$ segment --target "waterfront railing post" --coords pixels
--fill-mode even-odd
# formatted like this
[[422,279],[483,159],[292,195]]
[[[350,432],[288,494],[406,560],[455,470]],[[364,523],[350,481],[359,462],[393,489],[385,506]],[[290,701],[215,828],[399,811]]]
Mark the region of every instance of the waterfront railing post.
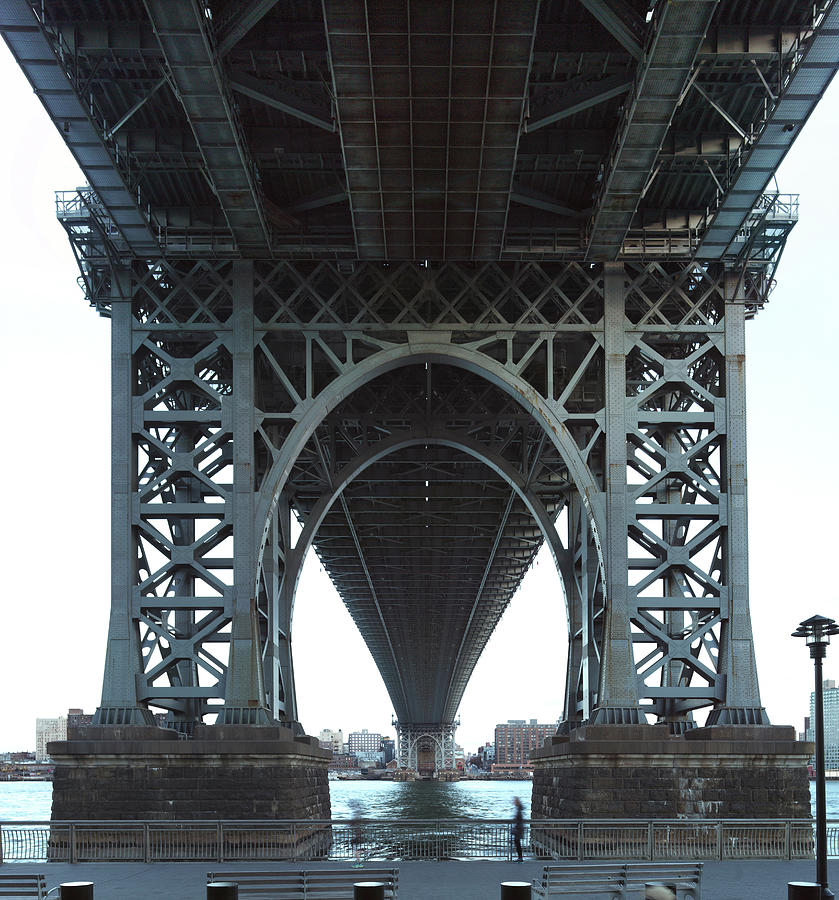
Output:
[[149,823],[143,823],[143,857],[145,863],[151,863],[151,850],[150,827]]
[[216,837],[217,841],[217,861],[221,864],[224,860],[224,828],[223,824],[220,820],[217,824],[217,833]]
[[76,825],[72,822],[69,827],[69,849],[70,863],[74,864],[78,862],[77,856],[76,839]]
[[654,825],[652,821],[649,821],[647,828],[647,858],[652,861],[654,858]]

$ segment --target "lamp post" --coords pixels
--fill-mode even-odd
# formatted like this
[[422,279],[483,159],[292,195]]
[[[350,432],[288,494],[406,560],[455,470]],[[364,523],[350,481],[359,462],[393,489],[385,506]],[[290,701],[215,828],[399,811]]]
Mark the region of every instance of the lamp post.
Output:
[[815,676],[814,706],[815,718],[814,726],[816,754],[816,860],[817,880],[821,888],[821,900],[831,900],[835,896],[829,889],[827,875],[827,853],[825,783],[824,735],[823,712],[823,675],[822,664],[831,635],[839,635],[839,625],[832,619],[817,615],[801,623],[792,636],[805,638],[814,662]]

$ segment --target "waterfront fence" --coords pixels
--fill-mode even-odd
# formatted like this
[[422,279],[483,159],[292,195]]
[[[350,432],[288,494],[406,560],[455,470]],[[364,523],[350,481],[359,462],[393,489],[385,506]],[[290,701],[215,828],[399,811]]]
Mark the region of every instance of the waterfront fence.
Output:
[[[225,862],[243,861],[513,859],[512,823],[508,820],[449,819],[443,820],[330,820],[212,821],[93,821],[59,822],[0,821],[0,862],[159,862],[182,861]],[[812,820],[538,820],[527,823],[524,843],[531,858],[551,860],[612,860],[811,859],[814,851],[814,824]],[[828,856],[839,857],[839,819],[828,822]]]

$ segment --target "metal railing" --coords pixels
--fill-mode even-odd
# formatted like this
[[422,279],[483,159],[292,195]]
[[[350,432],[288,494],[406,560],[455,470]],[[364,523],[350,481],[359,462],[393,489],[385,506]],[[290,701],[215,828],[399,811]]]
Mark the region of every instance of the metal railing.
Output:
[[[0,822],[0,862],[149,862],[190,861],[221,862],[271,860],[378,860],[511,859],[514,852],[510,820],[447,819],[443,820],[332,820],[210,821],[170,821]],[[656,820],[540,820],[528,823],[523,842],[532,858],[574,860],[811,859],[815,845],[812,820]],[[839,858],[839,819],[828,823],[828,855]]]

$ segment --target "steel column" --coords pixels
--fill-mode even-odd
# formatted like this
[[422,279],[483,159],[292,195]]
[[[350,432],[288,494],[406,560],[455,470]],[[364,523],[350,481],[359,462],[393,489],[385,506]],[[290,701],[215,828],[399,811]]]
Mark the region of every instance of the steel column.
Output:
[[132,403],[133,395],[132,312],[129,292],[126,273],[116,271],[112,286],[111,345],[111,604],[101,705],[96,712],[94,722],[98,724],[149,724],[153,722],[150,711],[138,704],[135,673],[142,668],[137,632],[132,621],[132,598],[135,576],[135,569],[132,533],[132,500],[136,478],[135,456],[132,444]]
[[605,263],[603,267],[604,287],[604,307],[606,474],[607,531],[605,539],[607,613],[597,709],[593,712],[592,721],[599,723],[633,723],[641,721],[633,658],[633,650],[627,592],[628,555],[627,550],[627,519],[628,515],[626,445],[627,425],[626,356],[626,319],[625,312],[626,278],[623,263]]
[[224,709],[219,716],[219,722],[242,724],[266,724],[271,720],[265,702],[265,694],[256,605],[256,576],[255,565],[257,549],[254,531],[254,489],[255,469],[253,436],[255,427],[254,361],[253,262],[241,261],[233,264],[233,395],[227,399],[231,410],[233,438],[233,586],[234,608],[231,629],[231,644]]
[[727,516],[725,577],[728,589],[729,609],[728,621],[722,627],[719,668],[725,679],[725,702],[710,713],[709,724],[769,724],[768,716],[761,705],[749,608],[748,577],[748,522],[747,517],[745,328],[746,306],[742,284],[737,272],[728,272],[725,277],[725,315],[724,326],[726,410],[725,474],[723,499],[727,508]]

